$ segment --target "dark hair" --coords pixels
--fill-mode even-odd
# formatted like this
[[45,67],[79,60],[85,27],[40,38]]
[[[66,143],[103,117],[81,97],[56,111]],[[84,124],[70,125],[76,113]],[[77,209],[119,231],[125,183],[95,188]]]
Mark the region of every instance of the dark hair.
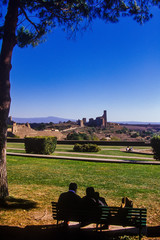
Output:
[[95,192],[95,198],[98,199],[99,197],[99,192]]
[[77,184],[75,183],[70,183],[69,186],[69,190],[71,190],[76,191],[77,189]]
[[86,190],[86,195],[90,197],[93,197],[95,192],[93,187],[87,187]]

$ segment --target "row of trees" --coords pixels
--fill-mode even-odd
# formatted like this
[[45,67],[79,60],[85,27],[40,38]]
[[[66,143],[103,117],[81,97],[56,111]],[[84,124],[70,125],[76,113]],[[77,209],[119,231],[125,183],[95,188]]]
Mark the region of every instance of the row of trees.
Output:
[[11,101],[10,90],[10,72],[12,67],[11,63],[13,50],[17,44],[21,48],[31,45],[36,46],[46,40],[44,36],[57,26],[63,27],[66,30],[68,34],[72,35],[76,33],[76,31],[86,29],[91,22],[97,17],[103,19],[104,21],[113,23],[117,22],[121,16],[132,16],[139,23],[143,23],[149,20],[152,16],[151,11],[150,13],[151,6],[160,4],[159,0],[102,0],[0,0],[0,37],[2,40],[0,56],[0,197],[5,198],[8,194],[7,174],[6,167],[6,148],[7,126],[7,120],[10,108]]

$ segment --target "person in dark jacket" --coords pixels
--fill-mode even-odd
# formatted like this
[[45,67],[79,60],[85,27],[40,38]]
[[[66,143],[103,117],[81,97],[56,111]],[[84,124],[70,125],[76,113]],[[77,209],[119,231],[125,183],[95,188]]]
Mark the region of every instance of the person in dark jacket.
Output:
[[[84,226],[97,221],[98,218],[99,220],[100,213],[97,202],[96,203],[95,195],[95,191],[93,187],[87,187],[86,190],[86,195],[82,198],[81,203],[82,217],[82,221],[81,225]],[[86,214],[87,211],[87,216]]]
[[86,209],[91,209],[97,206],[97,203],[95,197],[95,191],[93,187],[87,187],[86,190],[86,195],[82,198],[81,203],[83,208]]
[[95,199],[98,205],[103,206],[108,206],[105,200],[105,198],[101,197],[99,193],[100,192],[95,192]]
[[70,220],[75,220],[73,219],[78,217],[77,216],[80,206],[81,198],[80,196],[76,194],[77,190],[77,184],[75,183],[70,183],[69,186],[69,191],[62,193],[59,198],[58,203],[58,207],[60,216],[63,216],[66,221],[69,219]]

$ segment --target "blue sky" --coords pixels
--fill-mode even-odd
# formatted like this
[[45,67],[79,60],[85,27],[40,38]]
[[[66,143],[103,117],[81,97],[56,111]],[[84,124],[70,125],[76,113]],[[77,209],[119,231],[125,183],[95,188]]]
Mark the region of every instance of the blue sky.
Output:
[[72,119],[90,118],[94,118],[103,114],[103,110],[107,109],[108,115],[108,121],[135,121],[160,122],[160,10],[155,11],[154,18],[144,25],[142,27],[130,18],[122,18],[118,24],[105,23],[97,20],[92,24],[92,28],[82,34],[78,32],[76,40],[67,40],[66,34],[59,29],[54,30],[53,33],[47,36],[47,42],[42,44],[35,48],[30,47],[22,49],[15,47],[13,54],[11,77],[11,93],[12,101],[10,115],[14,117],[41,117],[54,116]]

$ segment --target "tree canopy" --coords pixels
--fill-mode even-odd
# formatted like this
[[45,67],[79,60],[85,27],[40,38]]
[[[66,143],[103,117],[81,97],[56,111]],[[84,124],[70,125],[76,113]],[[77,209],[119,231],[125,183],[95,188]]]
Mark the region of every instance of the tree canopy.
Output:
[[[102,0],[68,0],[64,1],[60,0],[15,0],[18,4],[18,20],[16,28],[16,32],[17,44],[20,47],[24,47],[30,45],[35,46],[44,41],[45,41],[45,35],[53,29],[59,26],[70,34],[74,34],[77,30],[82,29],[86,29],[93,19],[97,17],[107,22],[117,23],[121,16],[132,16],[134,20],[141,24],[145,23],[147,21],[152,17],[152,13],[150,11],[151,6],[156,5],[160,5],[160,0]],[[0,4],[0,38],[3,39],[5,26],[5,16],[7,5],[13,0],[2,0]]]

